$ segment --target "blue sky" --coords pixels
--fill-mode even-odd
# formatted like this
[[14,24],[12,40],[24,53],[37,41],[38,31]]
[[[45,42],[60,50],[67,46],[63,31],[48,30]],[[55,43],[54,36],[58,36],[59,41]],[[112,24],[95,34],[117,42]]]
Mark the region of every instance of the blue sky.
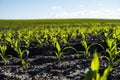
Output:
[[116,19],[120,19],[120,0],[0,0],[0,19],[46,19],[63,18],[101,18]]

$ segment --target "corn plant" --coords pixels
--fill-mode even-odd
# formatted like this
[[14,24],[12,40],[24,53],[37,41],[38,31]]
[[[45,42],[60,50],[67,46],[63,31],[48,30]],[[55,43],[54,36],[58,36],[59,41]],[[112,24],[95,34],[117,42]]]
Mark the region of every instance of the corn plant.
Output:
[[31,39],[30,41],[32,32],[29,31],[28,34],[24,35],[23,38],[24,43],[25,41],[26,46],[24,47],[29,48],[30,47]]
[[103,75],[101,77],[99,71],[100,65],[99,58],[96,51],[95,53],[94,51],[93,58],[91,64],[91,66],[89,70],[87,71],[86,75],[85,80],[107,80],[107,78],[110,73],[113,69],[111,65],[108,66],[104,71]]
[[116,41],[117,40],[111,39],[107,38],[109,39],[106,39],[106,40],[108,47],[106,50],[106,52],[110,55],[108,56],[104,56],[110,63],[111,66],[113,66],[113,65],[118,63],[119,61],[120,63],[120,60],[115,60],[118,55],[119,57],[120,51],[120,50],[117,49],[117,45],[118,45]]
[[5,53],[7,49],[7,42],[5,41],[10,41],[12,36],[12,34],[10,30],[9,31],[3,34],[1,34],[1,36],[0,37],[1,37],[0,50],[0,55],[3,61],[4,61],[4,65],[6,65],[8,61],[7,62],[7,57],[12,57],[12,55],[6,55]]
[[[84,33],[81,33],[82,37],[82,42],[81,40],[82,45],[85,49],[85,52],[82,52],[82,53],[86,54],[85,55],[87,59],[90,55],[89,49],[93,46],[97,45],[100,46],[104,51],[104,47],[100,44],[98,43],[93,43],[89,45],[87,44],[86,37]],[[81,50],[80,52],[81,53]]]
[[75,48],[71,47],[66,47],[62,49],[59,43],[59,42],[56,41],[55,44],[55,48],[56,46],[57,51],[52,51],[55,53],[56,57],[58,60],[58,61],[62,61],[60,60],[64,58],[64,54],[63,54],[65,50],[70,49],[74,50],[77,54],[77,50]]
[[5,55],[6,49],[7,51],[7,46],[5,45],[0,45],[0,55],[2,59],[2,60],[4,63],[5,66],[7,62],[7,58],[6,60],[7,56]]
[[17,52],[20,59],[22,65],[25,65],[26,63],[23,59],[23,55],[26,54],[27,54],[26,58],[27,56],[28,58],[29,52],[28,50],[21,50],[20,48],[20,44],[19,46],[20,42],[19,40],[12,40],[12,42],[11,47]]
[[39,46],[42,46],[44,41],[44,39],[41,39],[41,37],[38,32],[35,32],[34,35],[35,38],[39,44]]
[[[20,59],[20,61],[22,65],[26,65],[26,63],[23,58],[23,55],[26,54],[27,55],[26,58],[28,57],[29,53],[29,51],[27,49],[23,50],[21,50],[20,46],[20,42],[22,39],[23,34],[19,31],[17,31],[17,35],[13,35],[15,36],[13,38],[12,35],[11,36],[9,32],[9,36],[5,37],[5,40],[9,42],[11,47],[17,52],[18,56]],[[28,38],[27,36],[26,38]],[[16,39],[16,37],[17,37],[17,38]]]
[[21,64],[24,65],[27,63],[23,60],[23,55],[26,54],[27,54],[27,58],[29,54],[29,51],[27,50],[23,50],[23,52],[20,48],[20,40],[18,39],[14,40],[16,39],[11,39],[11,37],[6,37],[6,41],[10,42],[11,47],[16,51],[20,59]]
[[[87,41],[83,40],[82,43],[83,47],[85,48],[85,52],[84,53],[87,59],[90,55],[89,49],[93,46],[97,45],[100,46],[104,51],[104,48],[101,44],[97,43],[93,43],[89,45],[88,46]],[[80,50],[80,52],[81,52],[81,51]],[[82,51],[82,53],[83,53],[83,52]]]

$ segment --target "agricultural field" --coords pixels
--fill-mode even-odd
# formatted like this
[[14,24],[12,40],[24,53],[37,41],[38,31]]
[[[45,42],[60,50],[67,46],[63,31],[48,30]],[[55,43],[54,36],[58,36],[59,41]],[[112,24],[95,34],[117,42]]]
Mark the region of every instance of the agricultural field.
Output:
[[95,19],[53,19],[49,20],[0,20],[0,79],[3,80],[119,80],[120,78],[120,20]]

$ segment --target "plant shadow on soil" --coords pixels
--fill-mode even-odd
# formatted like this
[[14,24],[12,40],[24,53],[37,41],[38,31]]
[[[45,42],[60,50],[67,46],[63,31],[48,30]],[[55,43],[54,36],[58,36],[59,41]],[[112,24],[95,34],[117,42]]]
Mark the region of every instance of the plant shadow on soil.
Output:
[[[0,59],[0,79],[5,80],[11,79],[18,80],[53,80],[81,80],[85,79],[85,73],[87,69],[89,69],[92,58],[92,54],[89,58],[86,58],[84,54],[79,53],[75,53],[75,52],[71,50],[67,50],[64,52],[64,56],[65,56],[60,62],[56,59],[55,54],[50,54],[50,52],[56,50],[53,46],[53,48],[48,46],[49,47],[38,48],[34,48],[30,49],[30,54],[29,56],[25,61],[30,64],[30,65],[26,67],[21,65],[17,54],[13,49],[9,48],[7,51],[8,53],[13,55],[14,57],[14,59],[10,58],[8,59],[9,61],[7,65],[3,65],[3,63]],[[92,48],[91,46],[90,52],[92,53],[95,48],[96,48],[99,53],[100,57],[100,69],[99,71],[101,76],[104,70],[107,66],[108,65],[108,61],[101,58],[103,56],[101,55],[106,55],[102,49],[98,46],[93,46]],[[118,64],[114,66],[114,69],[108,77],[108,80],[119,80],[120,78],[120,64]],[[76,45],[71,45],[78,50],[80,50],[84,51],[84,46],[83,48],[81,44],[74,44]],[[106,47],[107,47],[105,43],[101,43]]]

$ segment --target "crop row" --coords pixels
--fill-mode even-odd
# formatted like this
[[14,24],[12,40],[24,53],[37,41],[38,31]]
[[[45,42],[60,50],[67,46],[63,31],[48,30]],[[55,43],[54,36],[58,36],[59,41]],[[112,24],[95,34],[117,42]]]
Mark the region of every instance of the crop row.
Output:
[[[2,25],[7,27],[1,27],[0,34],[0,56],[6,66],[7,62],[7,57],[12,57],[12,55],[6,55],[7,52],[6,51],[9,47],[13,49],[16,53],[17,52],[19,58],[22,65],[27,65],[28,63],[23,59],[23,55],[26,54],[27,56],[25,57],[28,57],[30,53],[29,52],[30,49],[34,47],[39,47],[48,46],[55,47],[56,49],[56,50],[52,52],[50,52],[55,54],[59,62],[64,56],[64,51],[69,48],[70,49],[74,50],[77,53],[83,53],[88,59],[91,54],[89,51],[90,47],[97,45],[101,47],[108,55],[109,56],[104,56],[109,62],[108,68],[105,71],[102,77],[101,76],[101,80],[106,80],[109,73],[110,72],[112,71],[112,67],[116,64],[120,62],[120,59],[116,60],[117,57],[119,57],[120,51],[118,45],[119,47],[120,37],[120,25],[118,24],[95,24],[81,24],[71,25],[67,24],[59,25],[54,25],[50,24],[52,25],[35,25],[31,26],[27,25],[22,25],[22,27],[14,27],[17,25],[13,25],[8,27],[7,26],[9,25]],[[100,79],[99,68],[99,60],[98,58],[96,49],[93,50],[95,51],[93,59],[91,63],[91,70],[88,71],[88,77],[86,77],[87,80],[91,77],[92,79],[90,80],[98,80]],[[80,43],[84,47],[84,51],[77,50],[73,47],[69,45],[72,43]],[[104,42],[107,44],[107,48],[106,48],[99,42]],[[91,76],[89,76],[89,74],[94,74]],[[88,43],[91,42],[91,43],[89,46]],[[65,46],[67,47],[62,47]]]

